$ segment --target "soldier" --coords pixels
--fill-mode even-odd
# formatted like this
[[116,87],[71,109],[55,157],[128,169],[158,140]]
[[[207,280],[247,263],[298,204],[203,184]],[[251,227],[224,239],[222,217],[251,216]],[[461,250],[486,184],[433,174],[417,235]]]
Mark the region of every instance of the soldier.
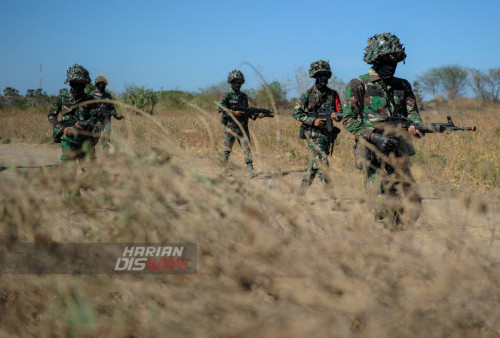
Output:
[[295,112],[292,117],[301,122],[301,138],[306,138],[307,147],[311,150],[311,159],[305,171],[301,184],[303,189],[311,185],[317,173],[322,185],[326,187],[328,183],[328,178],[318,165],[318,161],[322,161],[325,166],[329,166],[328,156],[339,129],[335,127],[333,133],[328,132],[325,118],[317,118],[315,115],[318,110],[327,108],[331,114],[332,121],[340,122],[341,118],[335,113],[342,113],[342,105],[338,93],[331,88],[327,87],[328,81],[332,74],[330,66],[327,61],[319,60],[311,64],[309,72],[310,78],[315,78],[315,84],[309,89],[302,94],[295,107]]
[[[382,33],[369,38],[367,47],[365,48],[364,61],[372,66],[368,73],[351,80],[346,89],[347,98],[343,123],[346,129],[355,135],[355,166],[363,171],[365,182],[369,184],[380,183],[377,189],[380,196],[384,197],[382,205],[376,205],[376,217],[392,228],[403,222],[412,223],[417,220],[421,207],[421,201],[414,187],[414,180],[410,172],[408,157],[415,154],[415,150],[403,135],[391,132],[383,120],[390,116],[403,116],[415,121],[421,121],[415,97],[409,82],[404,79],[394,77],[398,62],[405,60],[406,56],[405,50],[398,37],[389,33]],[[422,136],[422,133],[412,126],[407,130],[410,135]],[[387,199],[392,199],[393,206],[389,206]],[[402,219],[406,207],[406,215]]]
[[[57,96],[51,107],[47,118],[53,127],[53,132],[54,142],[61,143],[62,153],[61,159],[63,163],[70,160],[85,159],[94,159],[93,138],[94,127],[98,126],[97,115],[97,108],[95,104],[82,104],[83,102],[94,99],[84,91],[87,84],[91,82],[88,71],[82,66],[76,64],[68,69],[65,83],[69,83],[70,87],[69,92],[63,93]],[[57,117],[59,113],[62,113],[62,118],[58,122]]]
[[[226,165],[236,137],[243,152],[245,162],[247,166],[247,169],[251,176],[255,175],[250,146],[250,136],[248,126],[249,116],[241,111],[235,110],[236,107],[248,108],[248,98],[246,94],[239,90],[245,81],[243,74],[238,70],[232,70],[228,76],[228,82],[231,86],[231,91],[222,95],[218,102],[217,107],[218,111],[222,114],[221,123],[224,124],[224,144],[222,156],[223,165]],[[264,114],[260,113],[254,120],[257,118],[263,118]]]
[[[111,127],[111,118],[113,117],[120,121],[125,116],[117,114],[114,104],[110,103],[101,102],[97,104],[99,111],[99,120],[104,126],[101,138],[101,145],[102,149],[107,150],[109,146],[108,145],[110,139]],[[92,94],[94,99],[105,100],[111,100],[113,99],[110,93],[106,89],[107,84],[108,86],[108,81],[106,77],[100,74],[95,80],[95,84],[96,88]]]

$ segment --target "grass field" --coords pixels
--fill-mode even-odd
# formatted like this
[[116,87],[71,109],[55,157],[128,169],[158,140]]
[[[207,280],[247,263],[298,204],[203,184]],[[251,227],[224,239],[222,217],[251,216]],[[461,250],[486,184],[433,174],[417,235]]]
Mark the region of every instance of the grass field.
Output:
[[[194,275],[0,275],[0,336],[121,336],[142,337],[161,336],[386,337],[500,337],[500,210],[500,107],[463,99],[422,110],[423,119],[428,122],[445,122],[449,114],[458,126],[477,126],[477,132],[430,134],[414,142],[418,154],[412,158],[412,170],[423,198],[424,211],[416,224],[399,232],[384,231],[372,218],[373,198],[365,194],[360,173],[353,168],[352,136],[344,129],[338,138],[330,169],[334,189],[347,211],[330,211],[317,181],[303,198],[297,195],[298,185],[309,155],[298,135],[299,124],[285,111],[273,118],[250,121],[255,166],[261,173],[253,180],[244,175],[242,152],[235,144],[230,177],[222,174],[216,160],[221,148],[222,132],[218,113],[194,108],[187,111],[157,111],[152,115],[138,115],[120,107],[127,119],[113,122],[114,151],[109,155],[98,149],[98,159],[83,172],[61,166],[26,168],[23,149],[40,149],[39,153],[56,158],[60,150],[52,141],[45,110],[13,110],[0,112],[0,228],[1,250],[7,250],[10,244],[22,242],[111,243],[198,243],[198,273]],[[65,192],[80,190],[83,198],[63,196]],[[19,149],[19,155],[5,155],[9,149]]]

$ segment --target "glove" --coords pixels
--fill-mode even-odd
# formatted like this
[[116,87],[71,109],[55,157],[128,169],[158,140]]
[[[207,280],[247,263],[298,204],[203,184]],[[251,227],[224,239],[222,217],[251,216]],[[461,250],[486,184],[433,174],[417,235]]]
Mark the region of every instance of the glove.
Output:
[[373,133],[371,139],[371,143],[373,143],[382,153],[386,153],[386,154],[394,150],[397,144],[397,141],[390,137],[385,136],[381,134],[375,133]]

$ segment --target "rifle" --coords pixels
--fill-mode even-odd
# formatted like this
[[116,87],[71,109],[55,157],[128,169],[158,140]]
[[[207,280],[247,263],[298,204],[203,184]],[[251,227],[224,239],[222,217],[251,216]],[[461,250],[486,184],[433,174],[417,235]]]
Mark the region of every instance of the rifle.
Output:
[[56,143],[60,143],[63,132],[66,127],[74,127],[77,122],[84,130],[78,130],[77,136],[73,136],[77,139],[83,140],[85,138],[91,137],[94,144],[96,143],[99,138],[100,134],[100,130],[96,123],[86,120],[80,120],[71,115],[67,120],[62,120],[58,122],[59,130],[57,133],[53,129],[53,141]]
[[395,149],[391,150],[400,155],[405,155],[412,156],[416,153],[414,148],[402,134],[397,131],[397,129],[407,131],[409,127],[414,126],[416,130],[417,130],[424,134],[427,133],[441,133],[449,131],[455,131],[464,130],[476,131],[476,127],[457,127],[453,122],[450,116],[447,116],[447,123],[421,123],[413,121],[408,118],[400,116],[395,116],[393,117],[389,117],[382,121],[374,123],[375,128],[374,132],[379,133],[391,138],[395,141]]
[[383,126],[388,125],[405,129],[407,130],[410,126],[414,126],[416,130],[418,130],[423,133],[441,133],[449,131],[457,131],[461,130],[465,131],[469,130],[472,131],[476,131],[476,126],[468,127],[457,127],[453,122],[451,116],[447,116],[447,123],[421,123],[413,121],[408,118],[404,117],[389,117],[381,122],[376,124],[378,128],[384,129]]
[[341,130],[337,127],[333,125],[333,121],[330,114],[335,113],[341,120],[343,117],[343,113],[339,112],[335,112],[331,107],[323,107],[318,109],[312,114],[315,118],[320,119],[326,119],[328,136],[329,149],[327,155],[330,155],[333,151],[333,144]]
[[110,120],[112,116],[113,117],[117,118],[118,114],[117,113],[114,109],[109,109],[108,105],[106,104],[100,104],[98,109],[98,113],[99,119],[103,121],[106,120]]
[[245,114],[248,114],[250,118],[254,119],[258,118],[257,117],[260,113],[264,114],[264,117],[268,117],[272,118],[274,117],[274,113],[268,109],[251,107],[236,107],[232,110],[245,112]]

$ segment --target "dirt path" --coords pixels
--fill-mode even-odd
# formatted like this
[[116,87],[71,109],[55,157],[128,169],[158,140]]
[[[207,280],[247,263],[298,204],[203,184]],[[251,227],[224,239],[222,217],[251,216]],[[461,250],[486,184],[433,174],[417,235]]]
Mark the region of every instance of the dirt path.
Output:
[[[467,235],[472,236],[482,243],[492,257],[500,264],[500,205],[497,192],[491,193],[475,191],[472,205],[465,207],[464,195],[456,196],[445,194],[436,197],[426,192],[425,187],[421,187],[424,210],[418,222],[412,230],[425,237],[432,236],[436,227],[440,225],[453,226],[456,231],[466,231]],[[37,145],[22,143],[12,143],[10,144],[0,144],[0,175],[7,177],[13,177],[16,173],[10,168],[17,168],[32,171],[45,167],[60,165],[60,145]],[[269,163],[256,159],[256,167],[259,173],[257,177],[249,180],[249,184],[265,191],[269,191],[276,188],[278,180],[283,180],[293,186],[298,186],[301,180],[303,167],[290,163],[285,169],[278,168],[275,163]],[[349,173],[333,170],[331,174],[335,185],[335,193],[342,202],[348,204],[362,199],[364,192],[361,177],[355,173]],[[348,212],[336,211],[332,213],[329,206],[329,201],[319,185],[316,181],[306,194],[305,199],[317,212],[329,212],[342,222],[354,222]],[[176,157],[175,160],[180,164],[202,175],[213,176],[218,175],[220,170],[215,161],[205,158],[188,158]],[[233,164],[229,172],[232,177],[247,177],[244,167]],[[487,212],[481,212],[480,208],[484,208]],[[477,213],[469,212],[478,209]],[[350,185],[344,184],[351,181]]]
[[60,147],[57,145],[38,145],[23,143],[11,143],[9,144],[0,144],[0,165],[3,171],[4,170],[12,166],[24,168],[33,168],[56,165],[60,165]]

